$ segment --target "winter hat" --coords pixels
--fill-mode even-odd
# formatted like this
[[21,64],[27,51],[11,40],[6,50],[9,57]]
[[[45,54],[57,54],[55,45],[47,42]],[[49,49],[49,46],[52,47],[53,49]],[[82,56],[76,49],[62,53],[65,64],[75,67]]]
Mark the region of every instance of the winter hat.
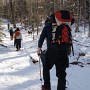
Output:
[[56,23],[55,16],[54,12],[53,15],[52,13],[49,17],[48,15],[46,22]]
[[55,16],[54,12],[51,16],[50,14],[50,19],[52,23],[56,23]]
[[47,18],[45,22],[45,26],[46,24],[51,22],[50,19]]
[[56,17],[59,21],[64,22],[71,22],[72,21],[72,17],[69,11],[65,10],[58,10],[60,11],[56,11],[55,14],[55,19]]
[[16,30],[16,31],[20,31],[18,27]]

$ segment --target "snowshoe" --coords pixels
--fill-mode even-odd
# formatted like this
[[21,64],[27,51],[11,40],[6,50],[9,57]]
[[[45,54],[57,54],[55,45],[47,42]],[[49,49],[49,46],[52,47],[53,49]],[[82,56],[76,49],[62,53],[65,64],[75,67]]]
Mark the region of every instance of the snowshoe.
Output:
[[17,48],[16,51],[19,51]]
[[44,85],[42,85],[42,90],[51,90],[50,88],[48,89],[46,89]]

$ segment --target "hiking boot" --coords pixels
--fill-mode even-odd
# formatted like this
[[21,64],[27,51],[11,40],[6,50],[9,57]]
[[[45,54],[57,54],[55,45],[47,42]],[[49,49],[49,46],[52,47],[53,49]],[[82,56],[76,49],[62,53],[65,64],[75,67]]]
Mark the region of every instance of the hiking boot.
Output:
[[46,89],[44,85],[42,85],[42,90],[51,90],[51,88]]
[[19,51],[17,48],[16,51]]
[[17,49],[20,50],[22,49]]

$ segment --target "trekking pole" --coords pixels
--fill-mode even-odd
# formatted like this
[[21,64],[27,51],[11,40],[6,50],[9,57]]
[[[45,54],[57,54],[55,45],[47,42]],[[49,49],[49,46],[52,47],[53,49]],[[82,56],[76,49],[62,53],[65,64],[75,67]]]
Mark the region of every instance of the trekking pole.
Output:
[[74,55],[74,51],[72,39],[72,34],[71,36],[71,41],[72,51],[73,57]]
[[23,50],[23,39],[21,39],[21,47]]
[[74,52],[73,43],[72,45],[72,53],[74,57]]
[[42,70],[41,66],[40,55],[39,57],[39,63],[40,75],[41,87],[42,89],[42,77],[41,68]]

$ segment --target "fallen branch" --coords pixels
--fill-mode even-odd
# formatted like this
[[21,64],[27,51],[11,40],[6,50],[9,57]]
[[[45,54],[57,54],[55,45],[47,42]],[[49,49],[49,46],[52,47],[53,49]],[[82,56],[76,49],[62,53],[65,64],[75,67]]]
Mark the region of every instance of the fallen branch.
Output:
[[74,39],[72,40],[78,42],[78,45],[88,47],[90,46],[80,44],[81,42],[77,40]]
[[82,62],[76,61],[70,63],[68,64],[77,65],[83,67],[84,67]]
[[2,46],[7,48],[8,47],[2,44],[0,44]]
[[89,64],[90,64],[90,63],[86,63]]
[[31,55],[30,58],[31,58],[33,63],[35,64],[39,61],[35,59],[34,59]]

